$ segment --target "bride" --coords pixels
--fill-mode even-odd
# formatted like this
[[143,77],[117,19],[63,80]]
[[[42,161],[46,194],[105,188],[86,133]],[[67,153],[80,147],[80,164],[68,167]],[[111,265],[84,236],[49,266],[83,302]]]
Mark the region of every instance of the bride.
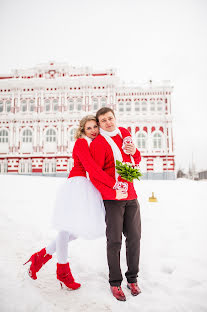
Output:
[[124,189],[114,190],[116,181],[101,169],[92,158],[89,150],[89,146],[92,141],[99,133],[99,128],[97,124],[95,116],[89,115],[81,120],[75,136],[76,140],[73,151],[74,166],[70,172],[68,179],[61,186],[57,193],[53,216],[53,226],[58,232],[56,239],[51,242],[48,246],[33,254],[26,263],[31,262],[29,269],[29,276],[36,281],[37,277],[36,273],[42,268],[42,266],[51,259],[53,254],[56,252],[58,261],[57,266],[57,276],[62,288],[62,283],[67,287],[74,290],[79,288],[82,284],[75,282],[71,272],[68,260],[68,243],[78,237],[88,239],[93,239],[105,235],[105,209],[101,195],[91,182],[87,177],[87,172],[97,180],[102,183],[104,188],[108,188],[113,189],[117,200],[127,198],[128,195]]

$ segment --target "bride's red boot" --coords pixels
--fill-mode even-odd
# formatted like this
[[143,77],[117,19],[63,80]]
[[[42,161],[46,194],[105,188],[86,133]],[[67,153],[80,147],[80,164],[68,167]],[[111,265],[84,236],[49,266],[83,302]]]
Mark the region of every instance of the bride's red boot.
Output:
[[36,274],[42,267],[42,266],[52,258],[52,255],[47,254],[45,248],[43,248],[43,249],[38,252],[37,252],[31,256],[29,260],[25,263],[24,264],[24,265],[31,261],[31,263],[30,267],[28,271],[29,276],[33,279],[36,280],[37,278]]
[[64,285],[70,289],[75,290],[79,288],[80,288],[81,284],[75,282],[75,281],[72,275],[69,265],[69,263],[63,264],[61,264],[57,263],[57,278],[60,282],[61,288],[62,286],[63,288],[62,283],[66,284]]

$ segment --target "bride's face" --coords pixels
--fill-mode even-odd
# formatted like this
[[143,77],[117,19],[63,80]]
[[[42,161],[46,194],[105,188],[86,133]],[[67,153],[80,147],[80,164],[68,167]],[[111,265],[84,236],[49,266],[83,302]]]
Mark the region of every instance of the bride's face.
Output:
[[97,121],[92,120],[91,121],[87,121],[85,125],[84,132],[86,136],[92,139],[96,138],[99,133],[99,128],[96,122]]

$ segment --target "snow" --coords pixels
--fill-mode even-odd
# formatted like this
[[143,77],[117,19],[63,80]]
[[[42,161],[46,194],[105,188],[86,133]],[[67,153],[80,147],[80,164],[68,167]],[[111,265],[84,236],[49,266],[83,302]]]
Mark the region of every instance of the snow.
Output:
[[[43,312],[110,311],[175,312],[207,312],[207,254],[206,247],[207,229],[206,225],[207,215],[206,199],[207,181],[192,181],[181,179],[174,181],[146,181],[136,182],[136,188],[141,207],[142,223],[142,232],[139,283],[143,293],[134,298],[126,287],[125,277],[122,286],[127,298],[127,302],[119,302],[111,295],[108,284],[108,269],[106,259],[105,237],[92,241],[77,240],[70,243],[69,252],[69,259],[73,274],[77,282],[81,282],[82,286],[79,290],[73,291],[62,289],[56,279],[56,256],[43,267],[38,274],[38,278],[35,282],[29,278],[27,272],[28,265],[21,265],[35,252],[46,246],[55,236],[55,232],[50,226],[50,220],[57,188],[64,178],[52,178],[28,176],[0,175],[1,194],[0,199],[0,228],[1,232],[0,241],[1,250],[0,265],[0,312],[28,312],[32,311]],[[123,275],[126,269],[124,243],[121,254],[121,263]],[[158,203],[149,203],[148,199],[154,191]]]

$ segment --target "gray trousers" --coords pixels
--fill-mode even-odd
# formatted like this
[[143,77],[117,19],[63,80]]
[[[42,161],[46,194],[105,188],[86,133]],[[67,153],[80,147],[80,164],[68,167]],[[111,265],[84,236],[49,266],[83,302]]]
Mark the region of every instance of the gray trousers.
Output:
[[128,270],[125,274],[126,278],[129,283],[136,283],[139,270],[140,243],[141,235],[141,230],[140,207],[138,202],[136,198],[135,200],[104,200],[104,203],[106,211],[106,226],[107,248],[107,256],[109,271],[109,282],[111,286],[120,286],[123,279],[120,266],[120,253],[122,242],[122,232],[126,238],[125,242],[126,244],[126,257]]

